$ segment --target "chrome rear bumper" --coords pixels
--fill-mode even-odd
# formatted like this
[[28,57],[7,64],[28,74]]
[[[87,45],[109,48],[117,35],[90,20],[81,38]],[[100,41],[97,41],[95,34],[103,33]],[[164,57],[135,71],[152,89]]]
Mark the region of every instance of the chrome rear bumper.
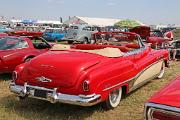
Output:
[[[57,102],[70,104],[84,106],[91,106],[96,104],[100,102],[101,102],[101,95],[97,94],[87,95],[73,95],[58,93],[55,91],[57,90],[56,88],[52,89],[49,89],[42,87],[27,85],[29,84],[25,83],[24,86],[20,86],[15,84],[16,83],[11,83],[10,86],[10,90],[14,93],[21,97],[29,97],[44,100],[48,101],[52,103],[56,103]],[[35,95],[35,90],[45,91],[47,93],[45,97]]]

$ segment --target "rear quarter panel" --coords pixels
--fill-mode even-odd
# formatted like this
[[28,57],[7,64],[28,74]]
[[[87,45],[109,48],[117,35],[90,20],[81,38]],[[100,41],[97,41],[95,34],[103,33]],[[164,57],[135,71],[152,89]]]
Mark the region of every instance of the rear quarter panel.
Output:
[[[124,85],[127,86],[127,91],[125,92],[128,92],[128,81],[126,80],[129,80],[134,77],[137,73],[136,74],[136,69],[132,61],[126,60],[118,61],[115,59],[113,60],[107,61],[107,63],[106,63],[100,67],[97,66],[91,73],[90,71],[90,77],[89,75],[91,81],[90,82],[90,90],[100,94],[102,95],[102,99],[104,100],[108,98],[107,97],[110,91]],[[113,86],[116,86],[111,89],[109,89]]]

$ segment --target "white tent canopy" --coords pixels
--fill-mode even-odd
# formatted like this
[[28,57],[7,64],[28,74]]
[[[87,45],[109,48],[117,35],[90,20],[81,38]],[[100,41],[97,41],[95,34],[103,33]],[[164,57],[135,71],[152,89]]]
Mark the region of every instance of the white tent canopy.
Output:
[[61,24],[59,25],[63,24],[59,21],[53,21],[43,20],[39,20],[35,23],[40,24]]
[[83,17],[75,16],[64,22],[64,24],[67,24],[69,25],[74,24],[86,24],[99,26],[103,27],[108,26],[112,26],[119,21],[120,21],[120,19],[116,19],[104,18],[95,18]]

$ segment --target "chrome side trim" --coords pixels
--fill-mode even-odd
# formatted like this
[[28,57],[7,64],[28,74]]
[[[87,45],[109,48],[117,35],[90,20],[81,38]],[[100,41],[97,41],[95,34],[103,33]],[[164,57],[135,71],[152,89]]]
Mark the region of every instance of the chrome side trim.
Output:
[[147,46],[144,46],[138,49],[136,49],[132,51],[125,53],[124,52],[124,56],[128,56],[140,53],[141,52],[148,48]]
[[180,108],[169,106],[160,104],[152,103],[145,103],[144,112],[144,120],[151,120],[151,114],[150,116],[151,112],[153,112],[155,110],[161,111],[161,112],[169,114],[172,114],[180,116]]
[[[29,84],[25,83],[24,86],[17,85],[14,83],[10,83],[10,88],[11,92],[15,93],[16,94],[19,96],[24,97],[29,97],[44,100],[48,101],[52,103],[56,103],[57,102],[70,104],[84,106],[91,106],[96,104],[100,102],[101,102],[101,95],[99,94],[94,94],[96,93],[89,95],[72,95],[60,93],[57,92],[57,88],[51,89],[46,88],[42,87],[27,85]],[[37,90],[42,90],[47,92],[46,96],[45,98],[41,97],[38,97],[34,95],[34,91]]]
[[179,112],[180,114],[180,108],[174,107],[169,106],[160,104],[150,103],[146,103],[145,106],[150,107],[159,108],[157,109],[162,109],[170,111]]
[[[152,64],[148,66],[139,73],[134,77],[125,81],[114,85],[110,87],[104,89],[103,92],[111,89],[123,84],[131,81],[136,79],[142,74],[149,68],[159,62],[163,61],[163,59],[159,60]],[[137,84],[139,85],[133,86],[131,89],[130,87],[131,91],[132,91],[138,88],[135,86],[141,86],[141,85]],[[150,79],[151,81],[151,79],[156,77],[156,75],[154,76],[151,77],[153,78],[150,78],[144,81],[147,81],[146,82],[142,82],[144,83],[142,85],[149,81]]]
[[134,77],[130,79],[125,81],[112,86],[104,89],[103,92],[106,91],[107,91],[118,86],[130,81],[136,78]]

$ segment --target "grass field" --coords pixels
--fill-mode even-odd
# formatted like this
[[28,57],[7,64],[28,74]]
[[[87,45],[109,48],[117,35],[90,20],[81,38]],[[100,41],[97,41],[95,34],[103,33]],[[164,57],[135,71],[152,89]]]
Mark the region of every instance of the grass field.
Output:
[[180,76],[180,63],[177,62],[171,63],[171,67],[166,69],[166,73],[163,79],[156,80],[158,79],[153,80],[144,86],[128,95],[124,97],[119,107],[113,110],[108,111],[104,111],[101,107],[102,106],[98,105],[90,107],[82,107],[70,105],[62,104],[52,104],[48,102],[32,99],[29,98],[21,102],[17,101],[16,97],[9,91],[8,85],[10,81],[10,75],[1,75],[0,78],[0,120],[73,120],[77,119],[88,120],[137,120],[143,120],[143,116],[144,102],[157,91],[163,86],[168,83],[179,74]]

